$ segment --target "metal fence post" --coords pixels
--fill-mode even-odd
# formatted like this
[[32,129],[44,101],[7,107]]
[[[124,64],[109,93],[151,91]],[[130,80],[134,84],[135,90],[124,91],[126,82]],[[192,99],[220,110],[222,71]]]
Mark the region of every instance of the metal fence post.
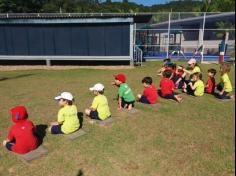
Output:
[[170,37],[170,31],[171,25],[170,27],[171,23],[171,12],[169,13],[169,17],[168,30],[168,37],[167,41],[168,39],[167,44],[167,50],[166,53],[167,51],[166,58],[170,57],[169,56],[169,51]]
[[203,22],[202,35],[202,44],[203,48],[202,46],[201,57],[201,64],[204,60],[204,48],[205,50],[204,43],[204,36],[205,30],[206,16],[206,11],[204,14]]

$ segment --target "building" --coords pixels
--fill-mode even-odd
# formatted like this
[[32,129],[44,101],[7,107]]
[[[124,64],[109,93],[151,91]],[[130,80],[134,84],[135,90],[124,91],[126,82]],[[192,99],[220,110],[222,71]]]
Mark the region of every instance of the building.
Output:
[[73,14],[68,13],[64,14],[0,14],[0,60],[45,60],[49,65],[51,60],[72,60],[113,61],[130,61],[132,64],[134,49],[133,45],[134,35],[133,31],[135,23],[147,23],[151,19],[152,15],[144,14],[140,15],[130,14]]

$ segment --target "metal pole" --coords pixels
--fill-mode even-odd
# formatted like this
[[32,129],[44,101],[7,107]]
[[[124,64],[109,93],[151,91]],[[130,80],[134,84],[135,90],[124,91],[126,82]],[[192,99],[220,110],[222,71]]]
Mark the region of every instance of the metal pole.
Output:
[[204,48],[205,50],[204,43],[204,36],[205,30],[206,16],[206,11],[204,14],[203,22],[202,35],[202,44],[203,48],[202,46],[201,59],[201,64],[204,60]]
[[167,53],[166,58],[170,57],[169,56],[169,50],[170,36],[170,29],[171,25],[170,27],[171,23],[171,11],[169,14],[169,18],[168,31],[168,37],[167,41],[168,39],[167,44]]

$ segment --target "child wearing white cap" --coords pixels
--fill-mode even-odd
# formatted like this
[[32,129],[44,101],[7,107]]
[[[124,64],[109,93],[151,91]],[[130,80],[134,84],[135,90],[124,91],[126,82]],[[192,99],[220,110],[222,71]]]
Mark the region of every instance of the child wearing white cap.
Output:
[[88,109],[85,110],[85,114],[92,119],[98,120],[102,120],[102,121],[107,119],[107,118],[111,117],[111,115],[109,107],[107,98],[104,96],[104,92],[105,86],[99,83],[93,86],[93,87],[88,90],[92,91],[95,95],[95,97],[93,101],[92,106]]
[[54,98],[57,100],[60,108],[58,115],[57,122],[52,122],[50,128],[49,127],[49,132],[53,134],[70,134],[76,131],[80,128],[80,122],[78,118],[78,114],[77,107],[74,105],[73,104],[74,98],[72,94],[68,92],[64,92],[60,95]]

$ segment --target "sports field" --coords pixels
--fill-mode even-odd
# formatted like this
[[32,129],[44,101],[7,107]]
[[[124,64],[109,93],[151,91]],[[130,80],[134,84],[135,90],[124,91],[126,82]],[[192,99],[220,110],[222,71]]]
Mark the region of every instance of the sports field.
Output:
[[[36,160],[29,164],[25,164],[15,155],[0,147],[0,176],[6,176],[10,175],[19,176],[135,176],[233,176],[235,172],[235,134],[234,101],[222,102],[209,95],[199,98],[184,96],[184,101],[180,104],[159,98],[160,108],[155,108],[140,104],[136,104],[136,108],[141,111],[135,115],[117,111],[117,103],[115,99],[118,91],[111,84],[114,74],[122,72],[127,75],[129,85],[136,94],[142,92],[143,88],[141,81],[144,76],[152,76],[157,87],[161,78],[156,75],[157,69],[161,66],[162,62],[148,62],[141,68],[118,70],[77,69],[71,70],[46,70],[0,71],[0,125],[0,142],[4,140],[7,134],[7,130],[12,124],[7,110],[16,105],[25,105],[29,111],[30,119],[37,125],[47,125],[56,119],[58,108],[57,103],[52,99],[62,91],[69,91],[74,94],[79,111],[83,112],[92,102],[93,96],[88,90],[94,83],[101,82],[106,86],[105,94],[108,98],[115,123],[106,127],[101,127],[95,124],[91,125],[85,118],[83,127],[87,134],[73,141],[68,140],[61,136],[54,136],[47,133],[42,144],[50,151],[47,155]],[[212,68],[219,69],[217,64],[210,65],[200,65],[205,74],[204,80],[206,80],[207,69]],[[230,77],[235,88],[235,68],[233,65]],[[215,80],[219,81],[219,72]]]

